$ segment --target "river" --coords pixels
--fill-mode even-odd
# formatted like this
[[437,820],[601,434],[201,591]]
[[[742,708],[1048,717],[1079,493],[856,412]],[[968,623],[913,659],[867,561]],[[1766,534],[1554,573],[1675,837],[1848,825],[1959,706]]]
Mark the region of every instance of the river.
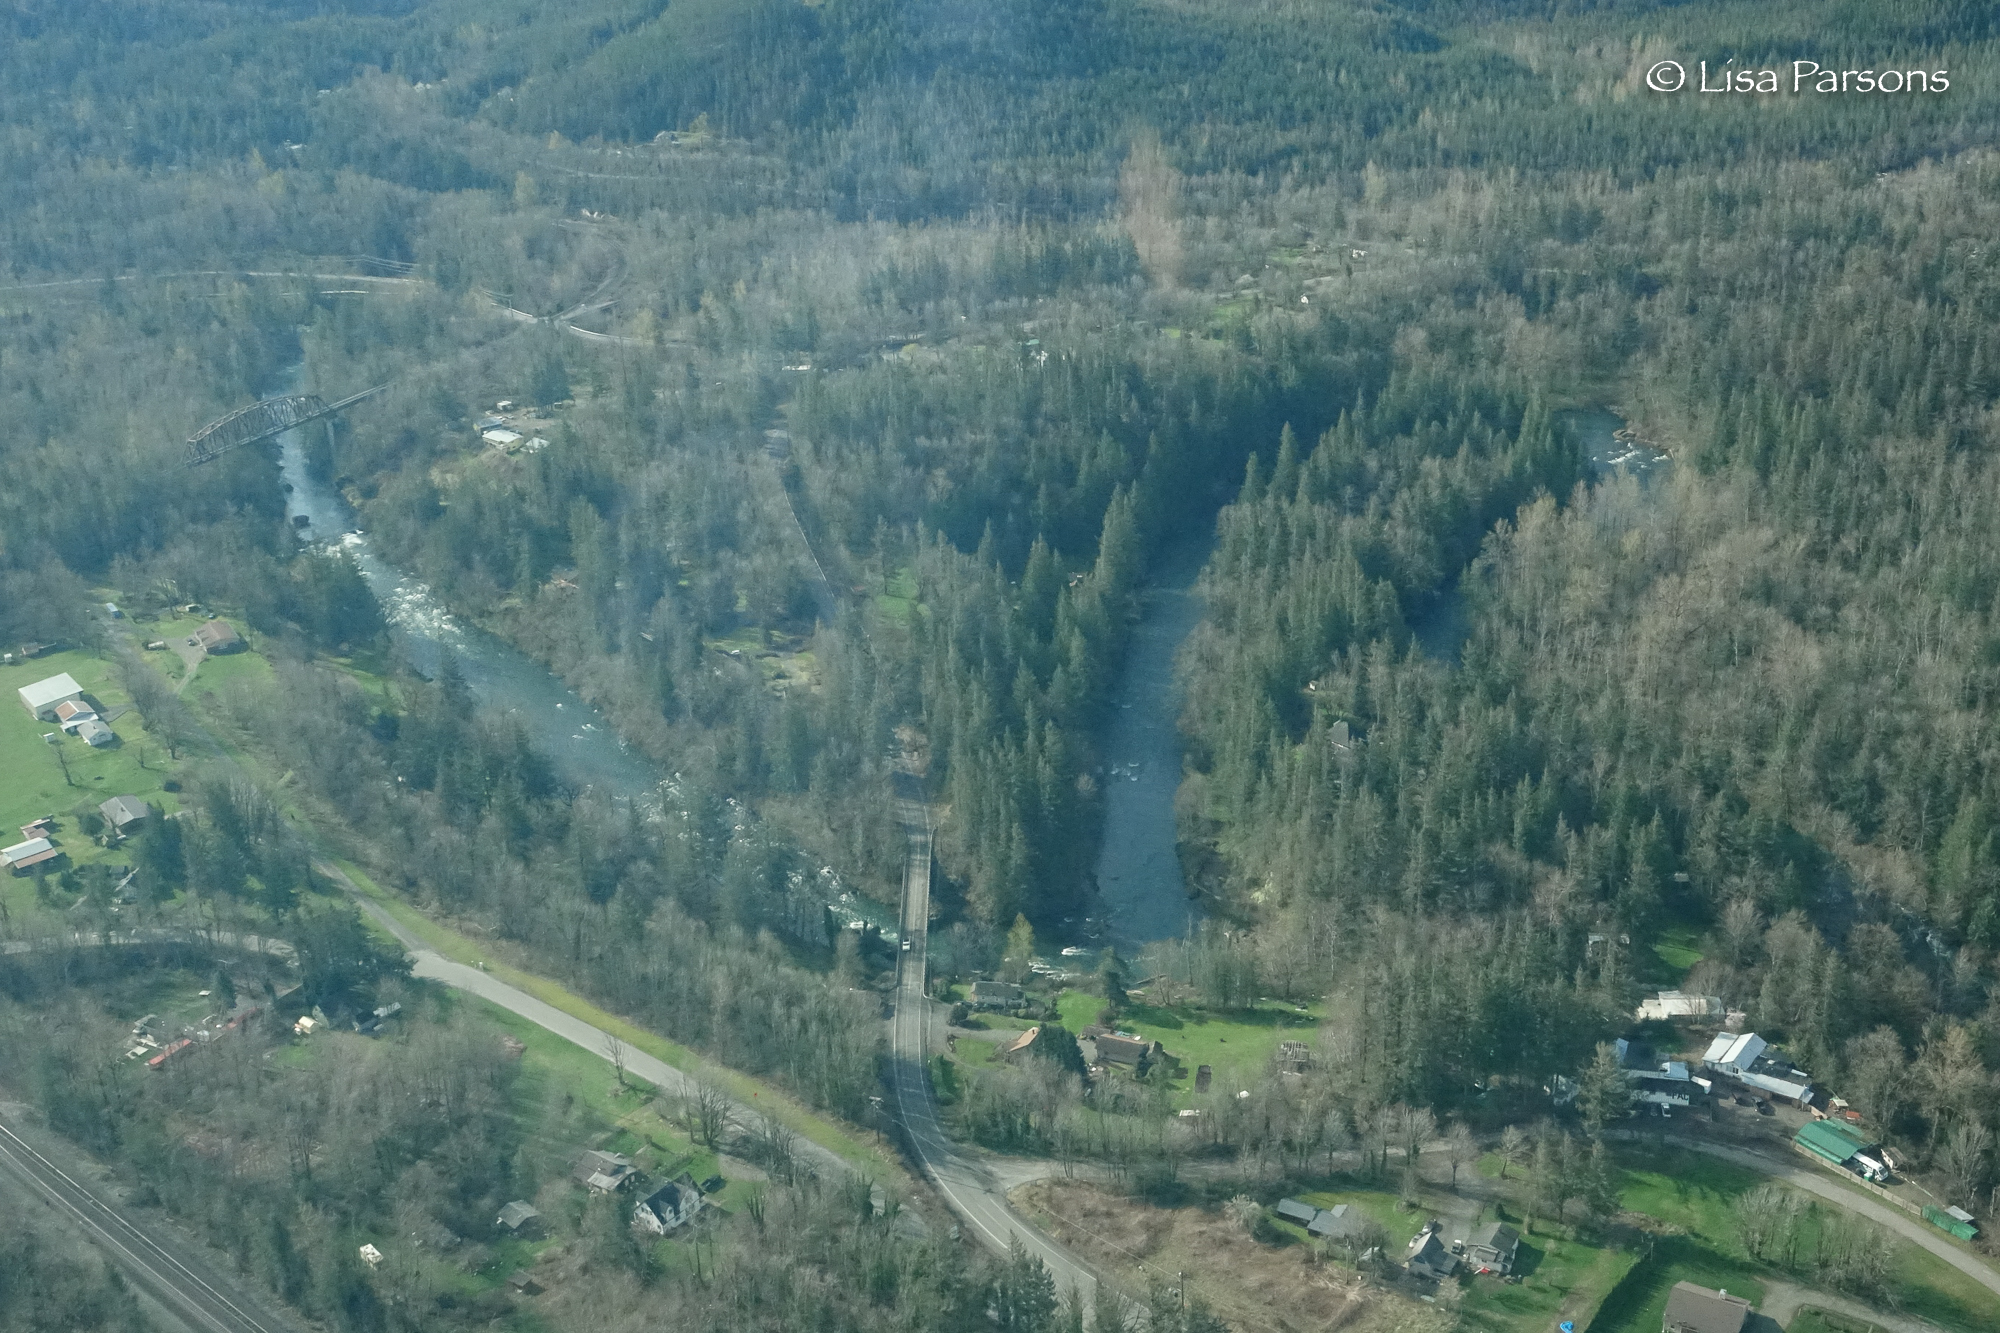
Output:
[[[1670,470],[1671,458],[1666,452],[1631,439],[1624,420],[1606,407],[1562,410],[1555,414],[1555,426],[1578,450],[1593,481],[1600,484],[1618,477],[1635,478],[1643,494]],[[1409,627],[1422,653],[1431,660],[1455,664],[1472,627],[1456,574],[1429,604],[1409,616]]]
[[[312,425],[280,435],[280,469],[286,492],[287,518],[307,520],[299,532],[302,540],[339,546],[350,555],[382,607],[397,647],[418,671],[433,675],[449,652],[478,703],[515,718],[567,784],[658,807],[672,796],[671,778],[622,740],[603,716],[546,669],[497,636],[455,617],[424,583],[386,562],[373,550],[354,513],[335,487],[310,475],[304,434]],[[837,874],[829,879],[837,894],[829,905],[845,923],[874,925],[892,942],[900,937],[895,909],[840,888]],[[281,392],[292,392],[301,368],[293,367]]]
[[1204,912],[1187,893],[1178,856],[1175,798],[1182,774],[1182,749],[1178,726],[1180,695],[1174,673],[1175,654],[1203,615],[1194,584],[1209,551],[1207,542],[1187,542],[1155,561],[1154,580],[1143,598],[1141,620],[1133,631],[1103,737],[1105,765],[1097,777],[1104,792],[1104,832],[1095,868],[1098,910],[1108,923],[1110,942],[1130,956],[1147,942],[1182,936]]

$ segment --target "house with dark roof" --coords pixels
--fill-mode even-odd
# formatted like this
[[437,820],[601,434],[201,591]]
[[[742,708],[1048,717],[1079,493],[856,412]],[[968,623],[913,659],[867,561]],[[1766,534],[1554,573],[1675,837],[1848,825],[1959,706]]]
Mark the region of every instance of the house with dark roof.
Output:
[[1747,1299],[1731,1296],[1724,1290],[1712,1290],[1683,1280],[1672,1287],[1663,1317],[1662,1333],[1741,1333],[1751,1311],[1751,1304]]
[[1509,1226],[1494,1221],[1478,1228],[1463,1241],[1462,1256],[1466,1265],[1479,1272],[1489,1272],[1505,1276],[1512,1272],[1519,1245],[1519,1235]]
[[1098,1062],[1106,1066],[1128,1066],[1141,1073],[1162,1051],[1159,1043],[1124,1033],[1108,1033],[1096,1038],[1095,1045]]
[[651,1234],[664,1235],[688,1222],[704,1205],[699,1190],[690,1185],[677,1182],[667,1182],[634,1206],[634,1223]]
[[1321,1211],[1307,1228],[1309,1236],[1322,1240],[1333,1240],[1361,1232],[1366,1215],[1350,1204],[1342,1203]]
[[246,646],[238,634],[226,621],[215,619],[206,621],[198,627],[193,637],[197,644],[209,655],[220,655],[241,650]]
[[1406,1254],[1405,1267],[1412,1275],[1440,1279],[1447,1278],[1456,1272],[1459,1262],[1440,1239],[1439,1223],[1433,1220],[1411,1239]]
[[1021,986],[1008,982],[986,980],[973,982],[968,993],[968,1001],[974,1009],[1007,1009],[1021,1004],[1026,994]]
[[99,810],[108,825],[122,834],[129,826],[143,821],[149,817],[150,811],[146,803],[131,795],[121,795],[108,799],[100,804]]
[[1321,1211],[1314,1206],[1292,1198],[1284,1198],[1279,1201],[1274,1210],[1279,1218],[1304,1226],[1310,1226]]
[[513,1235],[527,1235],[539,1227],[541,1216],[540,1211],[524,1200],[514,1200],[504,1205],[496,1219],[495,1226]]
[[596,1193],[606,1193],[618,1190],[637,1174],[631,1159],[625,1155],[589,1150],[581,1155],[572,1169],[572,1179]]

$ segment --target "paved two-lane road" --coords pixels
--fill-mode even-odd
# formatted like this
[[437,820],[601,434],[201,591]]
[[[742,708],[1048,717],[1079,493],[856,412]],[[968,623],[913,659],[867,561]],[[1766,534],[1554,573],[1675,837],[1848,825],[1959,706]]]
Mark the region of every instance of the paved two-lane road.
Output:
[[892,1087],[897,1113],[908,1135],[911,1151],[948,1205],[981,1243],[1004,1253],[1016,1239],[1050,1271],[1059,1293],[1074,1289],[1088,1309],[1094,1304],[1097,1277],[1081,1260],[1020,1217],[1006,1201],[1003,1186],[977,1164],[963,1156],[943,1130],[927,1073],[929,1004],[925,994],[926,951],[932,857],[931,833],[920,781],[912,774],[897,775],[897,806],[909,840],[901,928],[909,949],[902,953],[892,1031]]
[[[355,890],[338,867],[320,862],[319,872],[348,886],[356,904],[403,945],[411,957],[414,975],[471,993],[517,1015],[599,1057],[608,1059],[612,1035],[482,970],[444,958],[426,946],[377,903]],[[695,1078],[655,1057],[620,1040],[624,1068],[667,1094],[691,1097],[701,1085]],[[855,1169],[833,1151],[800,1136],[793,1146],[801,1164],[814,1172],[836,1178]],[[751,1128],[757,1113],[747,1105],[730,1098],[730,1119],[741,1128]]]

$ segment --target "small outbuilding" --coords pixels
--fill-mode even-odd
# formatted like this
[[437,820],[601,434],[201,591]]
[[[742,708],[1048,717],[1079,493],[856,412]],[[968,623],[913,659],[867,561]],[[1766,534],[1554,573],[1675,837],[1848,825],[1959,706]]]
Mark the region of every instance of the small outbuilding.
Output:
[[24,873],[34,866],[54,860],[63,854],[48,837],[36,837],[0,850],[0,864],[16,874]]
[[1365,1216],[1351,1204],[1343,1203],[1319,1212],[1307,1229],[1309,1235],[1318,1240],[1330,1240],[1359,1233]]
[[1314,1206],[1292,1198],[1284,1198],[1279,1201],[1274,1210],[1279,1218],[1304,1226],[1310,1226],[1320,1211]]
[[204,622],[197,629],[194,635],[197,645],[210,655],[221,655],[242,650],[246,646],[238,633],[225,620],[213,619]]
[[130,827],[147,819],[150,814],[150,807],[133,795],[121,795],[108,799],[100,804],[99,810],[109,826],[116,832],[123,833]]
[[539,1228],[541,1216],[540,1211],[524,1200],[514,1200],[504,1205],[497,1217],[495,1226],[512,1235],[528,1235]]
[[581,1155],[572,1170],[572,1179],[596,1193],[608,1193],[620,1189],[637,1174],[631,1159],[625,1155],[589,1150]]
[[32,716],[42,721],[56,720],[56,710],[59,704],[82,698],[83,690],[69,673],[61,673],[19,688],[18,693],[22,703]]

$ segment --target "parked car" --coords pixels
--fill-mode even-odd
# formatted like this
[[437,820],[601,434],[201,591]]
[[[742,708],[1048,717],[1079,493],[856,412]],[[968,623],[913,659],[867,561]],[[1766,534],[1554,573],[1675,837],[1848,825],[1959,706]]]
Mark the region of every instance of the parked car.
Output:
[[1775,1110],[1773,1106],[1770,1102],[1760,1100],[1757,1104],[1757,1114],[1764,1116],[1771,1116],[1775,1115]]

